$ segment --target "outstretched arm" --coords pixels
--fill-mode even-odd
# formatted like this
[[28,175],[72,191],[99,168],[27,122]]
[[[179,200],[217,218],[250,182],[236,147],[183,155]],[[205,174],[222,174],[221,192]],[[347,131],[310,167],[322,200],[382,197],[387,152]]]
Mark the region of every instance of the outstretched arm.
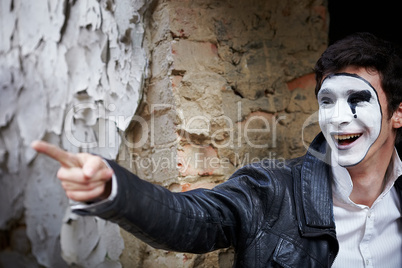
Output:
[[173,193],[163,187],[142,180],[134,174],[110,160],[107,165],[102,158],[85,153],[73,154],[47,143],[39,141],[32,144],[34,149],[60,162],[61,166],[58,172],[58,176],[69,198],[76,201],[85,202],[92,202],[107,199],[111,191],[111,176],[115,178],[117,186],[117,195],[108,202],[100,202],[93,206],[73,207],[73,211],[81,215],[97,216],[116,223],[153,247],[184,252],[203,253],[237,244],[239,234],[248,233],[256,221],[252,220],[258,213],[259,206],[256,206],[258,197],[251,189],[258,189],[258,182],[247,176],[241,176],[219,186],[212,190],[199,189],[184,193]]

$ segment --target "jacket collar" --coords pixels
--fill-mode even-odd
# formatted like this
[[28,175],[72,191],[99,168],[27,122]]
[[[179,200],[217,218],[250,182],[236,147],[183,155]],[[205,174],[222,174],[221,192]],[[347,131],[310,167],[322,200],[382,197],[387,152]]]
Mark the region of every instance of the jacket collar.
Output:
[[335,229],[335,226],[333,214],[333,208],[330,172],[329,158],[326,153],[328,148],[328,146],[321,132],[314,140],[304,158],[300,172],[301,202],[303,210],[304,221],[305,227],[301,226],[306,232],[308,228],[318,228]]
[[333,213],[333,208],[330,172],[329,159],[326,155],[327,149],[327,144],[323,135],[320,133],[314,140],[304,158],[302,164],[293,169],[294,186],[295,192],[296,210],[300,232],[303,237],[327,237],[329,242],[328,266],[331,266],[339,250],[339,244],[336,237],[335,225]]

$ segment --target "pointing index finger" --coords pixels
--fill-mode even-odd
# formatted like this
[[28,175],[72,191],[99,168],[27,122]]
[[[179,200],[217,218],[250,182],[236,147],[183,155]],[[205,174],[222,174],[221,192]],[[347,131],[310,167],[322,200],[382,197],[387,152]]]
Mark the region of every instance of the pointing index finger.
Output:
[[81,163],[78,158],[74,155],[52,144],[42,141],[34,141],[31,145],[33,149],[35,149],[37,152],[42,153],[58,161],[62,166],[69,167],[81,167]]

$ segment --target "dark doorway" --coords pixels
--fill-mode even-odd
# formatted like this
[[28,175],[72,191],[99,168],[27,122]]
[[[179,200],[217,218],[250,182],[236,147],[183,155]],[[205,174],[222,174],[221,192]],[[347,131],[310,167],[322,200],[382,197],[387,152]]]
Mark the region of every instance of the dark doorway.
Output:
[[380,1],[366,0],[328,0],[328,7],[330,16],[329,43],[331,44],[335,41],[344,37],[352,33],[361,31],[370,32],[382,38],[402,45],[402,16],[400,10],[400,4],[398,1],[384,0]]

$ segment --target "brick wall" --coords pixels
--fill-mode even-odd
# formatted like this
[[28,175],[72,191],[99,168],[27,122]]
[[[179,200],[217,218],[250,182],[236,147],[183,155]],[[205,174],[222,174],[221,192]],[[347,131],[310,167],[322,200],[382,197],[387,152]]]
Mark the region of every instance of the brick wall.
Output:
[[[229,1],[172,0],[168,1],[155,1],[149,12],[146,43],[150,54],[149,75],[140,109],[126,134],[128,147],[121,148],[120,162],[144,179],[164,186],[173,191],[184,191],[200,187],[210,188],[224,181],[242,165],[267,158],[281,160],[302,155],[305,151],[305,146],[319,131],[314,114],[318,110],[314,94],[314,77],[312,69],[316,61],[327,45],[327,12],[325,0],[277,0]],[[231,267],[232,249],[218,251],[204,255],[193,255],[155,250],[123,232],[127,244],[121,259],[130,268],[135,262],[137,267]]]

